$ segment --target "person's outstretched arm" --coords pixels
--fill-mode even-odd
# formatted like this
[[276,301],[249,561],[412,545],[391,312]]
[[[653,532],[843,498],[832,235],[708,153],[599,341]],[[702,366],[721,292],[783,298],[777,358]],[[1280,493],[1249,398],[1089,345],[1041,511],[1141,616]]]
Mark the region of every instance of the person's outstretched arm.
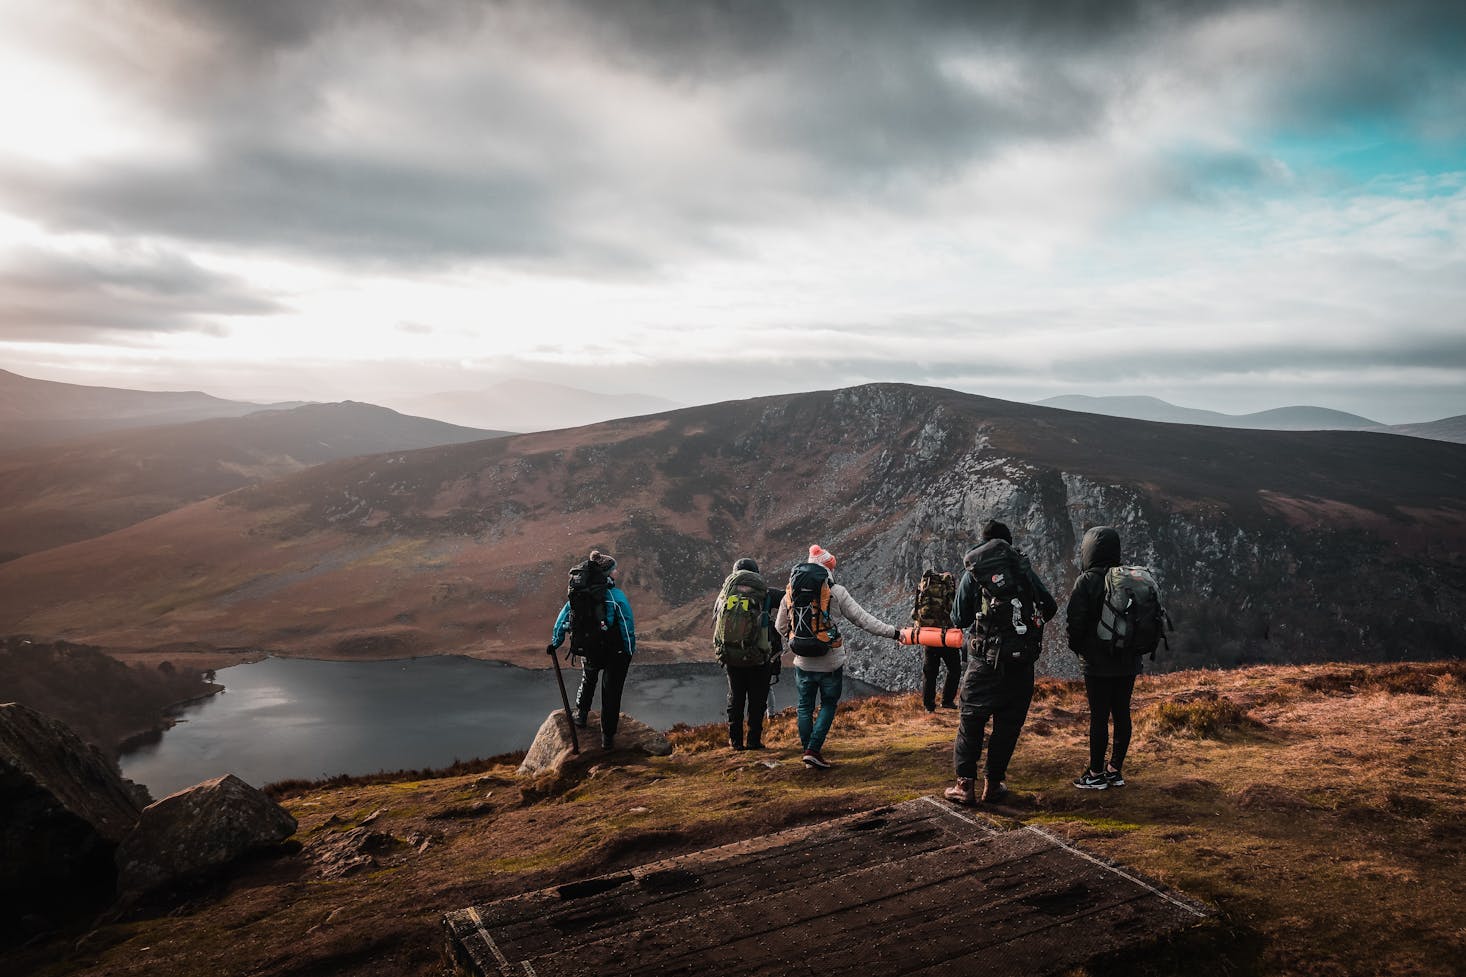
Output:
[[874,636],[895,639],[899,637],[899,629],[878,619],[863,608],[842,585],[833,585],[831,589],[831,597],[842,617]]
[[971,627],[976,620],[980,605],[980,592],[975,580],[969,571],[964,570],[957,589],[951,614],[951,622],[954,627],[965,630]]

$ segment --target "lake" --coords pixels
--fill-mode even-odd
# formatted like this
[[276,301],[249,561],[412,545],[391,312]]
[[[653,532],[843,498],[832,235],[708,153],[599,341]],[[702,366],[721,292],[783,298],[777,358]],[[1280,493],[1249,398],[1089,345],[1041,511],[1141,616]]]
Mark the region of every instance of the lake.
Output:
[[[220,669],[215,679],[226,691],[182,709],[178,723],[154,742],[131,749],[119,759],[125,776],[148,787],[155,798],[229,772],[256,786],[279,780],[446,766],[454,762],[527,748],[548,712],[561,706],[553,672],[453,656],[435,656],[393,661],[350,662],[276,658]],[[714,663],[632,666],[621,710],[659,729],[726,720],[726,680]],[[773,693],[775,711],[795,704],[793,668],[786,665]],[[879,694],[882,690],[846,676],[844,697]],[[565,670],[567,690],[573,699],[580,672]]]

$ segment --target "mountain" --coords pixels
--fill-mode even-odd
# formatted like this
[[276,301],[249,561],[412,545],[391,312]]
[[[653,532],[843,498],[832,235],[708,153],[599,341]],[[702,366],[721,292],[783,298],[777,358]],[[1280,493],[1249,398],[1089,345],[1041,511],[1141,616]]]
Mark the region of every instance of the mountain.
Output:
[[580,426],[607,420],[663,412],[683,406],[668,399],[642,394],[604,394],[547,382],[524,380],[507,380],[481,390],[448,392],[388,402],[404,411],[473,426],[513,431],[544,431]]
[[1430,422],[1389,426],[1389,431],[1410,436],[1461,443],[1466,443],[1466,413]]
[[347,402],[309,405],[288,410],[262,410],[244,416],[115,431],[0,454],[0,561],[107,533],[196,501],[332,460],[358,455],[473,441],[502,435],[405,415],[373,405]]
[[1355,430],[1381,426],[1376,422],[1358,415],[1313,406],[1292,406],[1239,415],[1183,407],[1149,396],[1096,397],[1081,395],[1063,395],[1036,402],[1041,406],[1118,417],[1172,423],[1268,430]]
[[0,450],[44,443],[116,429],[187,422],[220,417],[237,417],[268,408],[291,408],[299,403],[266,405],[226,400],[196,391],[180,392],[157,392],[81,385],[33,379],[0,369]]
[[[1057,596],[1068,594],[1083,529],[1104,522],[1120,527],[1128,558],[1157,568],[1177,630],[1158,668],[1461,655],[1466,626],[1466,446],[1353,432],[1273,432],[1183,427],[1047,409],[932,388],[884,384],[718,404],[586,427],[333,462],[187,507],[103,537],[0,564],[0,633],[23,632],[120,648],[193,642],[319,657],[465,653],[539,665],[550,624],[564,599],[565,571],[594,545],[618,555],[621,579],[635,606],[642,651],[654,657],[707,657],[711,596],[736,558],[753,555],[776,581],[816,541],[838,555],[840,578],[867,607],[892,622],[905,622],[922,568],[956,569],[984,518],[1003,519]],[[910,686],[916,672],[912,653],[858,633],[848,635],[852,673],[887,688]],[[1061,675],[1074,666],[1054,626],[1043,666]]]

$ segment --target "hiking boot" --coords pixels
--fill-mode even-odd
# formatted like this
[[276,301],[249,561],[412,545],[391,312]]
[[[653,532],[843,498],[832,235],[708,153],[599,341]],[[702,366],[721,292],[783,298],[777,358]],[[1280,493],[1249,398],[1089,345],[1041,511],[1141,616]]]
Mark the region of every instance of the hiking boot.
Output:
[[736,751],[740,751],[744,749],[743,735],[743,729],[741,724],[736,724],[730,723],[728,727],[729,731],[728,744],[730,748]]
[[806,749],[801,760],[807,767],[822,769],[828,769],[833,765],[824,759],[820,751]]
[[614,734],[610,735],[605,735],[603,734],[601,738],[601,743],[602,749],[609,751],[614,750]]
[[1000,803],[1009,798],[1010,793],[1004,781],[985,778],[981,797],[982,803]]
[[1086,790],[1104,790],[1110,786],[1110,782],[1103,773],[1096,773],[1087,769],[1081,776],[1075,779],[1072,783],[1075,788]]
[[588,710],[581,709],[577,711],[574,721],[575,726],[582,729],[586,728],[588,720]]
[[761,750],[765,748],[761,740],[762,734],[762,723],[756,724],[750,723],[748,727],[747,734],[746,748],[750,750]]
[[959,777],[954,785],[947,788],[944,792],[944,797],[948,800],[963,806],[976,806],[976,799],[973,779]]
[[750,750],[762,750],[766,749],[765,745],[757,738],[752,738],[745,744],[745,749]]
[[1112,766],[1107,766],[1104,776],[1108,783],[1109,787],[1125,787],[1125,781],[1120,770]]
[[958,705],[954,702],[944,702],[941,704],[941,708],[946,709],[956,709]]

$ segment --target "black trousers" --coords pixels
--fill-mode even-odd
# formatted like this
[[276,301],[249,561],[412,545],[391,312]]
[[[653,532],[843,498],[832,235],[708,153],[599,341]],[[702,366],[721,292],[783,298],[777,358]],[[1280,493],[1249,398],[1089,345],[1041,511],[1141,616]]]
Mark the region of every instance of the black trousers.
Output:
[[1105,764],[1110,723],[1113,719],[1114,739],[1110,762],[1117,771],[1122,767],[1132,735],[1131,702],[1136,676],[1132,674],[1123,676],[1085,676],[1085,682],[1090,711],[1090,771],[1102,772]]
[[597,684],[603,678],[601,698],[601,724],[603,736],[613,736],[617,731],[623,689],[632,657],[623,653],[613,653],[606,656],[602,665],[594,665],[588,658],[584,661],[581,681],[576,696],[576,707],[581,712],[588,712],[594,700]]
[[992,719],[992,732],[987,746],[986,777],[996,781],[1003,781],[1028,712],[1034,689],[1033,665],[1007,665],[996,671],[977,655],[969,656],[969,663],[962,679],[959,728],[954,751],[956,774],[959,778],[976,778],[978,760],[982,753],[987,722]]
[[945,674],[942,692],[942,705],[950,708],[955,702],[961,676],[961,657],[959,648],[931,648],[923,648],[924,656],[922,674],[922,701],[928,712],[936,707],[936,681],[939,668],[945,665]]
[[726,666],[728,687],[727,704],[727,714],[730,738],[737,743],[743,743],[744,716],[746,711],[748,742],[761,742],[761,737],[771,677],[771,667],[767,664],[752,666]]

